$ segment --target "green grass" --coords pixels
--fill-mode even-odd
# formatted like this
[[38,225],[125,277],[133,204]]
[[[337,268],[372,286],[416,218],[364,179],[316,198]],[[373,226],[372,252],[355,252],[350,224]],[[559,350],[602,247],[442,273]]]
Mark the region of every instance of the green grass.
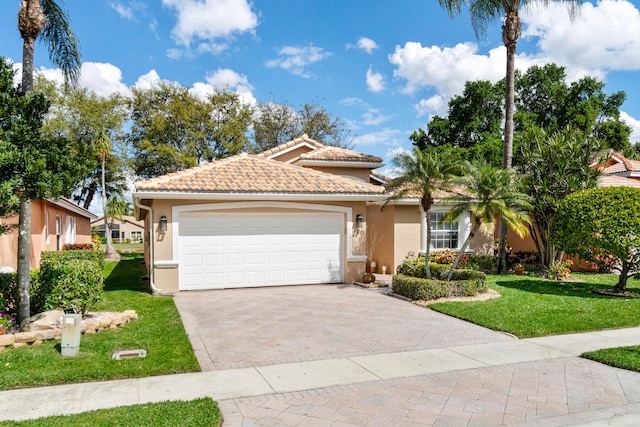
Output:
[[81,426],[103,427],[120,426],[168,426],[197,427],[206,426],[217,427],[221,425],[222,419],[216,403],[208,397],[187,402],[177,401],[145,404],[119,407],[93,411],[78,414],[63,416],[55,416],[33,420],[17,422],[0,422],[1,427],[55,427],[64,426],[68,427]]
[[[82,335],[79,355],[71,358],[62,357],[60,353],[60,342],[56,340],[46,341],[39,345],[16,349],[10,348],[0,352],[0,389],[9,389],[92,381],[96,381],[198,371],[200,369],[172,298],[153,296],[145,291],[148,283],[140,279],[144,272],[140,256],[118,262],[107,262],[105,266],[105,292],[102,300],[91,311],[122,311],[133,308],[140,318],[119,329],[102,331],[93,335]],[[145,349],[148,357],[116,361],[111,359],[112,351],[118,349]]]
[[627,347],[623,347],[603,349],[582,354],[581,357],[589,359],[608,365],[624,369],[640,372],[640,346],[631,346]]
[[[613,285],[618,281],[615,275],[589,274],[574,274],[573,275],[587,283],[563,282],[555,282],[527,276],[488,276],[489,287],[503,295],[499,298],[485,301],[469,302],[452,302],[432,304],[430,308],[495,330],[509,332],[521,338],[562,334],[636,326],[640,326],[640,299],[601,296],[591,292],[593,288],[613,289]],[[627,290],[640,292],[640,280],[629,280]]]
[[144,243],[114,243],[114,249],[118,252],[122,254],[131,253],[144,253]]

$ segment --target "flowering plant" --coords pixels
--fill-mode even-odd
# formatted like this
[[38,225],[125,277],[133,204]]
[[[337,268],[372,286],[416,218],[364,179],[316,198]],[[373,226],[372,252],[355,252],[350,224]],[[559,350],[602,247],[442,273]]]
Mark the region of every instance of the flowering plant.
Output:
[[572,264],[572,260],[567,260],[559,262],[555,262],[549,265],[549,266],[546,270],[545,274],[548,279],[556,280],[560,281],[567,277],[571,271],[570,268]]
[[4,329],[9,329],[13,326],[14,318],[9,315],[10,314],[0,313],[0,326],[4,326],[6,328]]

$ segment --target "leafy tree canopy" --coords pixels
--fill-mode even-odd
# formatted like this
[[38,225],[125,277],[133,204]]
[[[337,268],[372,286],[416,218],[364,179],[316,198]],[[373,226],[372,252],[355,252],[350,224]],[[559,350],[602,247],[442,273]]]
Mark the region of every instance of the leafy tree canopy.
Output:
[[[552,64],[542,66],[533,66],[524,73],[515,72],[515,108],[514,123],[516,135],[533,128],[541,128],[553,133],[568,127],[578,130],[587,136],[601,140],[605,146],[627,154],[632,151],[629,141],[631,129],[620,117],[620,109],[626,96],[622,91],[607,95],[604,91],[604,84],[593,77],[584,77],[572,83],[567,83],[565,68]],[[429,146],[450,146],[470,150],[461,154],[467,159],[482,157],[492,164],[499,165],[502,158],[501,150],[504,94],[504,80],[492,85],[489,81],[467,82],[462,94],[450,99],[447,116],[434,116],[428,124],[426,130],[419,129],[410,137],[415,146],[422,150]],[[518,158],[518,139],[517,135],[514,144],[515,164],[520,164],[523,160]]]
[[605,187],[586,190],[572,194],[562,201],[555,216],[552,231],[552,240],[555,245],[571,254],[577,254],[590,261],[599,254],[613,255],[618,261],[619,278],[614,290],[624,292],[628,278],[640,272],[640,205],[640,189],[627,187]]
[[15,204],[21,200],[31,200],[41,198],[57,198],[70,194],[80,177],[85,171],[83,163],[78,161],[78,147],[64,137],[46,135],[42,133],[44,118],[49,109],[49,102],[41,93],[35,93],[25,96],[20,87],[12,85],[15,72],[10,62],[4,58],[0,58],[0,204],[4,214],[15,212]]
[[248,145],[247,130],[251,122],[251,108],[241,102],[239,95],[228,90],[219,89],[205,99],[200,99],[186,88],[174,83],[162,82],[159,86],[148,89],[133,89],[133,94],[130,104],[132,125],[129,138],[133,151],[133,168],[136,174],[144,178],[154,177],[197,165],[203,162],[225,157],[236,154]]
[[253,120],[253,144],[249,151],[256,152],[265,151],[305,134],[311,138],[323,144],[348,148],[350,144],[347,140],[351,134],[345,122],[341,118],[332,116],[317,100],[312,102],[304,104],[297,109],[286,103],[262,102],[258,104]]

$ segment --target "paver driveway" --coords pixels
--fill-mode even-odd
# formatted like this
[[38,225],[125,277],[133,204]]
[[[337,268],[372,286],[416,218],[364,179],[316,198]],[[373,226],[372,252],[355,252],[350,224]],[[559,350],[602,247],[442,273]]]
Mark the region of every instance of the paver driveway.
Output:
[[514,340],[507,336],[385,295],[386,290],[365,289],[351,285],[316,285],[181,292],[174,298],[203,370],[217,370],[385,353]]

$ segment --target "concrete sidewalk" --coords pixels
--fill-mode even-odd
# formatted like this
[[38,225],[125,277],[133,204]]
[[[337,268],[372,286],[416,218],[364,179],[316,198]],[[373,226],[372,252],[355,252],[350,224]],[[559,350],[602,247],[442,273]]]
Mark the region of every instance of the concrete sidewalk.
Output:
[[[480,344],[464,345],[413,351],[379,354],[236,369],[5,391],[0,392],[0,420],[18,420],[118,406],[169,400],[185,400],[209,396],[221,403],[225,425],[241,425],[248,416],[255,425],[282,425],[288,423],[275,417],[276,413],[290,418],[293,425],[384,425],[385,420],[395,425],[435,424],[438,418],[429,423],[430,415],[453,417],[463,415],[462,425],[490,425],[547,420],[560,416],[557,425],[608,419],[619,414],[619,421],[634,419],[636,413],[640,414],[640,374],[612,368],[574,357],[584,352],[601,348],[640,345],[640,328],[625,329]],[[368,411],[379,411],[368,416],[366,410],[350,423],[339,418],[361,409],[359,399],[389,388],[390,396],[406,387],[414,390],[417,384],[431,384],[426,392],[436,396],[443,386],[439,381],[452,384],[439,412],[423,410],[419,418],[407,416],[406,401],[402,408],[388,408],[403,413],[406,420],[387,419],[380,411],[390,399],[376,403],[375,399],[366,405]],[[488,412],[484,405],[473,411],[469,406],[482,400],[477,397],[452,399],[462,378],[478,382],[479,389],[492,388],[487,394],[494,394],[486,403],[504,402]],[[553,372],[553,381],[564,381],[563,390],[576,389],[579,395],[559,398],[556,389],[539,379]],[[527,398],[516,406],[524,412],[510,415],[515,389],[522,389]],[[343,393],[354,396],[351,400],[341,396],[342,407],[334,408],[331,399],[317,399],[318,395],[330,396]],[[411,398],[409,407],[419,406],[420,398]],[[526,375],[520,383],[513,384],[518,375]],[[450,404],[451,415],[442,412]],[[300,413],[300,402],[304,403],[305,413]],[[535,413],[527,412],[533,401]],[[509,387],[503,385],[508,379]],[[326,405],[332,405],[329,412]]]

